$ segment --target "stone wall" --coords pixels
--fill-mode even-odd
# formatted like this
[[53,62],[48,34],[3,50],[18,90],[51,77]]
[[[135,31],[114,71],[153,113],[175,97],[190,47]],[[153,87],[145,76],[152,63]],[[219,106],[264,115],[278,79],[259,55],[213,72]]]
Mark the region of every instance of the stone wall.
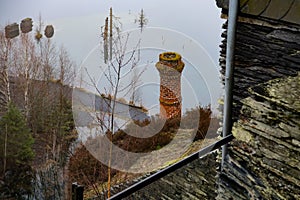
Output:
[[125,199],[131,200],[135,199],[138,200],[142,199],[155,200],[165,200],[184,199],[188,200],[209,199],[215,199],[216,195],[217,195],[215,191],[216,185],[217,164],[216,159],[217,152],[215,151],[199,159],[194,161],[159,180],[149,185],[133,194]]
[[[289,76],[296,76],[298,71],[300,71],[300,28],[298,31],[281,23],[273,21],[272,23],[254,19],[245,18],[237,23],[236,43],[234,67],[234,88],[233,93],[234,103],[233,107],[234,119],[238,119],[242,103],[239,101],[249,96],[248,88],[268,81],[277,78]],[[222,35],[223,39],[221,46],[220,59],[221,73],[225,75],[226,43],[227,31],[226,29]],[[223,28],[227,29],[227,24],[225,24]]]
[[298,76],[281,79],[276,79],[271,81],[267,84],[263,84],[252,88],[249,91],[252,96],[242,100],[242,107],[240,120],[235,123],[233,127],[233,133],[236,139],[230,144],[228,157],[220,177],[220,185],[218,199],[300,199],[300,98],[299,100],[300,93],[299,89],[300,85],[300,73]]
[[[268,7],[261,12],[255,12],[261,9],[260,4],[249,1],[240,1],[240,10],[237,25],[234,65],[233,114],[234,127],[233,132],[235,139],[228,146],[228,153],[222,170],[219,174],[218,182],[219,186],[217,199],[299,199],[300,172],[299,163],[300,150],[299,146],[300,132],[299,98],[300,44],[300,23],[299,18],[292,17],[283,19],[276,18],[274,14],[279,13],[278,6],[273,8],[266,16],[266,12],[275,1],[270,1],[269,5],[264,1],[260,1]],[[227,30],[225,30],[222,37],[220,64],[222,74],[225,75],[226,44]],[[218,5],[223,8],[223,16],[227,17],[226,5],[228,1],[217,0]],[[283,6],[279,7],[283,9],[291,2],[285,1],[276,1]],[[298,15],[298,13],[293,13],[291,8],[286,11]],[[250,8],[244,15],[245,7]],[[294,1],[296,6],[300,1]],[[227,29],[227,23],[223,28]]]
[[[143,188],[124,199],[131,200],[136,200],[145,199],[149,200],[168,199],[172,200],[179,199],[184,199],[188,200],[193,199],[214,199],[217,195],[216,191],[217,185],[217,169],[219,165],[217,161],[218,150],[216,150],[174,171],[160,179]],[[129,175],[130,179],[119,184],[115,184],[111,189],[111,194],[114,195],[137,183],[159,171],[159,169],[142,175],[136,174]],[[214,139],[209,139],[207,140],[194,142],[189,152],[193,152],[200,147],[205,147],[218,140]],[[89,198],[89,200],[107,199],[107,191],[103,191],[100,196]],[[177,154],[178,149],[171,152],[173,153],[161,153],[162,157],[166,156],[166,154],[172,157],[172,154]],[[146,156],[140,159],[146,160],[147,165],[151,165],[153,163],[149,163],[150,158]],[[164,160],[156,157],[152,162],[157,162],[157,160]],[[146,165],[143,169],[147,168]]]

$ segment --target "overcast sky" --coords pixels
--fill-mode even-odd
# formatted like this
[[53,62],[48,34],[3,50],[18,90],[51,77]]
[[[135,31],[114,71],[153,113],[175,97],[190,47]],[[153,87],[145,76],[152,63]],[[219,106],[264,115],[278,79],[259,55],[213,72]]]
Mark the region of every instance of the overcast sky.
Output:
[[[38,20],[39,13],[41,13],[43,20],[47,23],[53,24],[58,30],[55,39],[59,42],[64,42],[66,47],[70,46],[71,52],[75,54],[76,63],[85,56],[83,52],[76,54],[83,48],[82,44],[90,45],[97,40],[99,36],[98,32],[103,24],[105,18],[108,14],[110,7],[113,7],[115,15],[120,16],[123,24],[130,23],[134,27],[134,19],[143,7],[146,16],[149,21],[148,26],[163,27],[173,29],[184,33],[198,41],[208,52],[217,64],[222,20],[220,18],[220,11],[215,4],[215,0],[186,0],[182,1],[166,0],[110,0],[17,0],[0,0],[0,23],[2,27],[7,24],[15,22],[20,23],[21,20],[27,17],[31,17],[34,21]],[[90,42],[82,42],[87,38],[91,39]],[[95,37],[90,37],[93,33]]]
[[[113,8],[114,15],[119,16],[123,24],[123,30],[135,28],[138,26],[134,22],[142,8],[148,20],[147,27],[159,27],[180,32],[198,43],[211,59],[213,64],[208,64],[205,60],[201,67],[206,67],[210,69],[215,68],[211,71],[218,71],[219,45],[221,41],[221,27],[223,22],[220,18],[220,11],[217,7],[214,0],[186,0],[182,1],[166,0],[103,0],[0,0],[0,24],[2,28],[6,25],[15,22],[20,23],[21,20],[27,17],[31,17],[35,23],[37,22],[39,14],[41,14],[45,24],[52,24],[55,28],[55,34],[52,40],[59,45],[64,45],[69,52],[72,59],[80,66],[87,57],[92,49],[101,41],[100,33],[100,29],[109,13],[109,7]],[[207,76],[208,81],[213,75],[214,85],[206,85],[199,86],[199,88],[210,87],[216,94],[212,95],[215,99],[220,92],[218,88],[218,74],[214,73],[208,74],[204,72],[203,76]],[[210,103],[209,96],[200,100],[206,104]],[[193,57],[197,57],[197,52],[190,48]],[[177,43],[175,34],[173,41]],[[186,70],[186,73],[194,73]],[[192,62],[190,59],[186,62]],[[196,65],[200,65],[195,61]],[[199,93],[206,93],[200,91]]]

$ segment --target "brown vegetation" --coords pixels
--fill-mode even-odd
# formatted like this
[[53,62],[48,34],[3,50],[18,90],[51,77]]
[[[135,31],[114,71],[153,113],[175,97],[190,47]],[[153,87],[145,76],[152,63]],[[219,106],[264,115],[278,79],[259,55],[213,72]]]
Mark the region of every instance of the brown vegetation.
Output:
[[[127,151],[138,153],[139,152],[147,152],[154,151],[166,145],[171,142],[179,127],[185,129],[195,128],[194,125],[198,123],[199,127],[195,136],[194,140],[199,140],[204,139],[207,133],[212,137],[216,135],[217,129],[220,127],[217,119],[211,117],[212,112],[209,106],[203,108],[199,106],[199,107],[190,110],[181,118],[171,119],[165,122],[163,126],[161,126],[164,121],[157,117],[152,117],[151,122],[155,126],[147,126],[151,121],[137,122],[130,124],[123,130],[116,131],[112,136],[113,144]],[[75,153],[70,162],[69,167],[71,181],[78,182],[91,190],[97,191],[94,193],[99,195],[101,190],[105,190],[105,186],[99,187],[99,183],[106,183],[108,174],[107,169],[109,168],[103,164],[91,155],[85,146],[81,146]],[[151,127],[162,127],[162,129],[156,134],[151,137],[145,138],[134,137],[134,136],[127,134],[129,129],[133,130],[136,126],[143,127],[143,134],[147,134],[147,132],[152,132]],[[97,143],[105,149],[104,144],[99,144],[99,141],[104,141],[100,137],[106,137],[111,138],[110,133],[90,140],[86,143],[92,144],[93,143]],[[116,170],[111,170],[112,176],[122,173]],[[196,120],[200,113],[200,120],[198,117],[198,122]],[[119,159],[125,159],[121,155]],[[181,124],[185,125],[182,127]]]

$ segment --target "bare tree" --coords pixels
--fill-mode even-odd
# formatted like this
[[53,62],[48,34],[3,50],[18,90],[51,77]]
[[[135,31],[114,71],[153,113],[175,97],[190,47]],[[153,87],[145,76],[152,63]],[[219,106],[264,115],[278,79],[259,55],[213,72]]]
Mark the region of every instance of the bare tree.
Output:
[[[121,114],[116,112],[117,102],[120,95],[129,96],[132,102],[136,99],[134,96],[134,92],[139,83],[138,81],[144,71],[142,70],[137,71],[136,69],[140,60],[138,49],[141,41],[137,41],[136,45],[129,49],[130,33],[121,33],[121,24],[118,20],[112,13],[112,9],[110,9],[110,23],[108,26],[108,17],[105,21],[104,31],[102,35],[103,39],[103,45],[104,49],[100,56],[104,58],[104,66],[100,66],[104,78],[106,83],[102,88],[99,88],[96,78],[91,75],[87,68],[85,71],[92,86],[96,89],[98,96],[102,96],[104,100],[100,106],[108,108],[107,109],[103,109],[96,113],[98,123],[106,137],[111,141],[113,141],[113,135],[116,130],[116,115]],[[107,193],[108,199],[111,195],[111,181],[112,159],[114,159],[112,154],[113,150],[113,145],[110,141],[109,147],[109,151],[107,167],[108,172],[107,189]],[[109,30],[109,44],[108,41],[108,28]],[[120,126],[125,126],[126,122]],[[131,91],[132,95],[128,95]],[[109,53],[109,59],[107,58]]]
[[10,94],[9,75],[9,65],[10,59],[9,59],[11,48],[11,40],[10,38],[6,38],[4,31],[1,31],[0,34],[0,81],[0,112],[4,112],[7,110],[8,104],[10,100]]
[[[21,57],[21,61],[19,67],[18,65],[19,78],[20,76],[24,78],[24,82],[25,82],[23,90],[24,90],[24,103],[25,117],[27,120],[29,113],[29,88],[30,80],[33,78],[29,76],[32,71],[33,67],[33,62],[32,64],[31,60],[35,60],[34,58],[36,53],[35,49],[35,45],[32,40],[27,33],[21,33],[21,44],[19,50],[19,51],[22,51],[18,53]],[[14,59],[17,60],[17,58]],[[35,73],[31,73],[32,74],[34,74]]]
[[[0,31],[0,46],[3,48],[0,48],[0,114],[1,114],[8,111],[8,108],[10,100],[10,93],[9,72],[9,59],[11,47],[11,38],[7,37],[6,33],[4,31]],[[3,176],[5,175],[7,163],[7,155],[8,135],[8,128],[6,123],[4,132],[5,136],[4,141],[4,147],[3,152],[4,150],[3,161]]]
[[[35,162],[39,165],[47,163],[55,163],[59,166],[64,166],[65,151],[73,137],[69,136],[74,133],[71,129],[73,124],[70,100],[71,100],[71,86],[73,85],[74,71],[75,67],[66,50],[62,47],[58,50],[49,38],[42,38],[40,34],[43,24],[40,18],[37,30],[39,34],[25,32],[13,39],[6,38],[4,30],[0,29],[0,112],[4,112],[10,99],[25,112],[27,124],[30,128],[36,140],[35,149],[39,157]],[[55,170],[59,167],[52,167]],[[14,83],[9,85],[10,81]],[[57,182],[54,178],[52,181]]]
[[133,71],[133,75],[131,84],[130,88],[131,87],[129,91],[131,92],[131,96],[129,104],[135,105],[139,103],[141,105],[139,106],[143,106],[141,104],[141,97],[139,91],[137,90],[139,85],[140,85],[140,75],[141,75],[138,70],[138,69],[134,70]]

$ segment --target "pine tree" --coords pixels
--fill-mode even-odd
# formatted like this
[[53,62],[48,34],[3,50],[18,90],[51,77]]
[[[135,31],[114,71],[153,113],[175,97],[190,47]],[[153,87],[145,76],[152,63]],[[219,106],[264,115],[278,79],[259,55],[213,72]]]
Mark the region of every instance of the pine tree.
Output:
[[30,163],[34,157],[34,153],[32,147],[34,141],[30,131],[22,114],[13,104],[9,104],[8,109],[6,113],[0,120],[0,148],[1,170],[3,173],[3,184],[0,185],[0,193],[15,197],[19,199],[22,195],[27,194],[31,192],[32,171]]

